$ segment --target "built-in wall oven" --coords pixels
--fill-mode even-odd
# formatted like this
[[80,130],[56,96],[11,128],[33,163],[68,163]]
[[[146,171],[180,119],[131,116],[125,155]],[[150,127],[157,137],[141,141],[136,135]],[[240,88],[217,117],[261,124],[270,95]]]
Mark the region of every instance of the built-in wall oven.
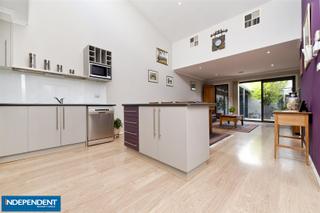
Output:
[[113,128],[114,120],[114,112],[113,107],[101,107],[95,106],[97,107],[88,107],[88,113],[87,111],[88,117],[88,122],[87,129],[88,131],[87,138],[88,136],[87,143],[88,146],[92,145],[96,145],[102,143],[109,142],[113,141],[114,137],[114,126]]

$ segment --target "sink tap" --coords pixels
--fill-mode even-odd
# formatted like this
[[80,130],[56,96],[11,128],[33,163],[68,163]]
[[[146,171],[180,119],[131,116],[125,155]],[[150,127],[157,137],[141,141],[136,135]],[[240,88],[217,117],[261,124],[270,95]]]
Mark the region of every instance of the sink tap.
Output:
[[59,99],[58,97],[53,97],[61,104],[63,104],[64,98],[63,97]]

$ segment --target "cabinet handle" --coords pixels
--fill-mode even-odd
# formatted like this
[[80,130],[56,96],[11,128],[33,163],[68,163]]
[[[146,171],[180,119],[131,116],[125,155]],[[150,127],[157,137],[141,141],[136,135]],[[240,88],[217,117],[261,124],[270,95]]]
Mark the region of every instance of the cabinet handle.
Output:
[[156,110],[157,109],[153,108],[153,138],[157,137],[156,136]]
[[56,107],[56,129],[58,130],[59,129],[58,122],[58,107]]
[[65,129],[65,107],[63,107],[63,129]]
[[134,133],[126,131],[124,132],[131,135],[137,136],[137,133]]
[[156,137],[156,133],[155,124],[155,118],[156,110],[157,109],[153,108],[153,133],[154,139]]
[[161,136],[161,135],[160,131],[161,133],[160,125],[161,127],[160,123],[160,119],[161,115],[160,116],[161,112],[159,107],[158,112],[158,137],[160,140]]
[[4,64],[6,68],[8,66],[7,59],[7,40],[5,40],[5,64]]

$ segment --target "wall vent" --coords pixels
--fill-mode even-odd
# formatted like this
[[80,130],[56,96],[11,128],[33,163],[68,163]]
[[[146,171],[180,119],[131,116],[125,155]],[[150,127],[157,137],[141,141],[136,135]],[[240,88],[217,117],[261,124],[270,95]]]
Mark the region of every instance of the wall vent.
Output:
[[245,28],[246,28],[256,25],[260,23],[260,10],[256,10],[258,11],[255,11],[247,15],[246,14],[244,18],[245,24]]

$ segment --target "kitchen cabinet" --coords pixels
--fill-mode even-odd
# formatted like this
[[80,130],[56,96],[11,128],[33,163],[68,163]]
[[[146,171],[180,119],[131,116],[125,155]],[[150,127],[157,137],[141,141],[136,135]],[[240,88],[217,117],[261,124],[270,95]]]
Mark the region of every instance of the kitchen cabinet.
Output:
[[209,158],[209,137],[208,106],[162,106],[139,106],[139,152],[185,172],[191,171]]
[[61,145],[60,140],[60,127],[61,125],[59,121],[60,110],[58,106],[53,107],[49,106],[48,107],[44,106],[36,106],[32,107],[29,107],[29,119],[28,123],[29,129],[29,151],[39,150],[49,148],[56,147]]
[[186,128],[184,128],[186,123],[186,117],[185,115],[186,111],[181,107],[140,107],[139,112],[140,128],[140,152],[155,159],[179,169],[184,170],[186,169],[185,153],[182,151],[186,149]]
[[187,120],[186,113],[186,107],[161,107],[157,109],[158,121],[158,140],[159,138],[158,145],[158,159],[162,162],[172,166],[176,168],[181,168],[182,170],[186,170],[186,152],[182,151],[187,149],[186,136],[187,136],[186,127]]
[[[125,106],[124,109],[124,143],[126,146],[136,150],[139,151],[140,147],[139,146],[139,120],[139,107],[135,106]],[[143,124],[141,123],[141,125],[145,125]]]
[[11,66],[11,30],[12,24],[8,22],[0,20],[0,66]]
[[28,151],[28,112],[28,107],[0,107],[0,156],[6,156],[15,154],[19,153],[23,153]]
[[139,107],[139,136],[140,134],[139,143],[139,151],[144,154],[146,155],[157,159],[158,157],[158,139],[159,141],[157,134],[157,124],[158,120],[156,115],[157,109],[156,107]]
[[61,115],[59,116],[60,120],[61,138],[61,145],[65,145],[78,143],[87,141],[86,140],[86,107],[84,106],[62,106],[60,111]]

